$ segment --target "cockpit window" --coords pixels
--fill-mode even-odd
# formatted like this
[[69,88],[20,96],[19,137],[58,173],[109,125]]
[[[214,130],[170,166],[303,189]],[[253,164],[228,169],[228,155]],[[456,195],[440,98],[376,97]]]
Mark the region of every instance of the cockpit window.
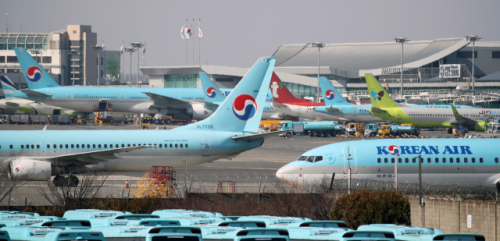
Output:
[[321,156],[316,156],[316,158],[314,162],[318,162],[323,160],[323,157]]
[[309,162],[313,163],[315,158],[315,156],[310,156],[305,160],[308,162]]
[[304,161],[309,157],[307,156],[302,156],[297,160],[300,161]]

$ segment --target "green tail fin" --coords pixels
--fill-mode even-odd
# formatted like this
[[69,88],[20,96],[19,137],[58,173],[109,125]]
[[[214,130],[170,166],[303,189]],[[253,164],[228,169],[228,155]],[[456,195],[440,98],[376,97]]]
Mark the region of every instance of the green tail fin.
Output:
[[370,95],[370,99],[373,107],[384,108],[398,107],[397,106],[397,104],[390,96],[373,75],[369,73],[365,73],[365,79],[368,87],[368,91]]

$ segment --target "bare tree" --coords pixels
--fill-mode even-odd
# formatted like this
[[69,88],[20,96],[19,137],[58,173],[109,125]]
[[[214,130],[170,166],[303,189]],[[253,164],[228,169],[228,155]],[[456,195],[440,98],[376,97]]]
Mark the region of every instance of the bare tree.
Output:
[[11,192],[18,188],[23,184],[24,180],[19,178],[11,179],[10,178],[8,167],[0,167],[0,202],[4,200]]
[[70,208],[86,208],[90,207],[97,196],[98,192],[103,186],[112,171],[93,168],[86,168],[79,173],[79,186],[72,185],[71,181],[74,174],[70,174],[67,179],[67,183],[55,183],[51,180],[47,181],[47,188],[39,188],[39,194],[54,206],[62,210],[67,210]]

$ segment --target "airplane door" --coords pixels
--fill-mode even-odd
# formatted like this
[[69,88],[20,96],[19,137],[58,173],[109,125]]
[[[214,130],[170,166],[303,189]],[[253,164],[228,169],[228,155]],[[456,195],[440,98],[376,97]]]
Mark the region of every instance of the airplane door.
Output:
[[72,99],[73,98],[73,94],[71,93],[67,93],[67,99]]
[[120,99],[126,99],[126,94],[124,93],[120,93]]
[[358,107],[353,107],[353,116],[357,116],[359,111]]
[[210,138],[209,136],[206,136],[202,137],[202,156],[209,156],[210,154],[210,149],[211,145],[210,142]]
[[356,148],[352,147],[347,146],[349,147],[344,147],[342,148],[344,156],[344,174],[346,174],[348,173],[348,169],[351,168],[351,173],[357,173],[357,162],[355,149]]

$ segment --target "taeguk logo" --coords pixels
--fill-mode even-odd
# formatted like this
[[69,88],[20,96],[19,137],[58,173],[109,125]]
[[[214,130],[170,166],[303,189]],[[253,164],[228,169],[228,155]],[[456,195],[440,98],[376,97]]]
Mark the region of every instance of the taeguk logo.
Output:
[[401,154],[400,148],[399,147],[395,145],[392,145],[388,147],[389,154],[393,155],[398,154],[398,155]]
[[19,172],[20,171],[19,167],[16,167],[15,170],[15,172]]
[[213,87],[209,87],[207,90],[206,95],[210,98],[214,98],[217,94],[216,89]]
[[335,92],[332,90],[328,90],[326,91],[326,95],[325,97],[329,100],[331,100],[335,98]]
[[40,69],[41,68],[35,67],[37,66],[33,66],[29,68],[27,72],[27,78],[32,82],[38,82],[42,77],[42,73]]
[[258,107],[254,97],[251,96],[247,94],[243,94],[237,97],[236,97],[233,103],[232,110],[235,117],[242,121],[247,121],[255,116]]

